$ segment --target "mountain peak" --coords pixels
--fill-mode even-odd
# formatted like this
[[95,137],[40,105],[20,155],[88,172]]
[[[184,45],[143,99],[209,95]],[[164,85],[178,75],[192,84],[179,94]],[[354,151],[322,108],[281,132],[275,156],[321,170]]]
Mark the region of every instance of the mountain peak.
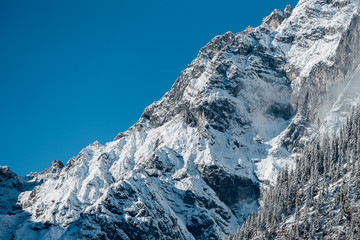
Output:
[[285,8],[286,12],[283,11],[279,9],[275,9],[271,14],[263,19],[262,24],[262,25],[267,26],[272,30],[275,31],[281,24],[284,20],[290,16],[292,11],[290,11],[291,7],[289,4],[290,8]]
[[[318,128],[313,125],[323,115],[320,111],[325,104],[332,106],[330,90],[334,83],[347,83],[349,75],[358,64],[360,29],[359,18],[353,15],[359,1],[352,0],[334,6],[315,1],[300,1],[294,11],[288,5],[284,11],[275,10],[264,20],[261,26],[236,33],[228,32],[211,40],[181,74],[172,87],[161,99],[147,107],[137,123],[123,133],[119,133],[114,141],[102,145],[96,141],[84,149],[64,167],[62,163],[55,161],[41,173],[32,175],[26,180],[35,182],[36,187],[31,192],[28,188],[19,195],[18,203],[31,218],[22,222],[21,228],[33,232],[41,226],[41,230],[34,233],[48,238],[60,236],[64,239],[79,239],[83,238],[106,239],[221,239],[227,234],[235,232],[246,216],[257,209],[260,186],[274,183],[278,172],[286,165],[292,165],[294,155],[298,154],[304,141],[310,141]],[[18,226],[14,226],[9,231],[15,232]]]
[[10,170],[9,166],[0,166],[0,182],[7,181],[5,180],[17,177],[17,175],[15,173]]
[[285,11],[283,11],[285,18],[289,18],[291,15],[293,11],[293,9],[291,5],[287,5],[284,10]]

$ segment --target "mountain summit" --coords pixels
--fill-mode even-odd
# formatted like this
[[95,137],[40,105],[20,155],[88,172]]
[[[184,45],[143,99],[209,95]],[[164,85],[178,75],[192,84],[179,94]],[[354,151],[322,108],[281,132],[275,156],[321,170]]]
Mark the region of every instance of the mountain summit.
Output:
[[1,191],[0,202],[10,207],[7,213],[0,208],[0,239],[220,239],[236,230],[250,213],[258,208],[260,187],[275,183],[277,174],[285,166],[294,164],[293,156],[299,154],[305,143],[319,134],[333,131],[358,101],[357,94],[349,96],[346,102],[339,100],[348,91],[346,85],[354,81],[354,74],[359,64],[359,47],[360,29],[358,0],[300,0],[296,7],[287,6],[285,10],[275,10],[256,28],[249,27],[242,32],[234,34],[230,32],[217,36],[201,49],[197,57],[183,72],[163,98],[147,107],[137,123],[125,132],[119,133],[113,141],[103,145],[96,142],[83,149],[78,156],[69,160],[66,165],[55,161],[45,171],[20,178],[5,167],[0,168]]

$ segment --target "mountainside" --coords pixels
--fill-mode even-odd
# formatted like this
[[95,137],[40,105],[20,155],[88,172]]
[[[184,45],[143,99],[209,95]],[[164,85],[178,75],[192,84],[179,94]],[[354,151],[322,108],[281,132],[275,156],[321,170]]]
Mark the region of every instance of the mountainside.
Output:
[[262,24],[256,28],[249,27],[242,32],[235,34],[228,32],[211,40],[199,53],[197,57],[183,72],[163,98],[147,107],[137,123],[125,132],[119,133],[113,141],[103,145],[96,142],[83,149],[78,156],[69,160],[65,166],[56,160],[45,171],[20,178],[6,167],[0,167],[0,239],[220,239],[235,231],[248,215],[257,209],[261,186],[275,184],[277,175],[281,169],[294,163],[294,156],[301,154],[303,147],[320,133],[336,132],[354,105],[358,104],[358,77],[360,28],[358,0],[301,0],[293,10],[289,5],[284,11],[276,10],[264,19]]
[[277,184],[266,191],[264,191],[260,200],[261,204],[257,214],[251,215],[232,239],[354,239],[360,239],[360,233],[360,137],[360,110],[358,106],[353,110],[338,134],[333,138],[325,137],[317,140],[306,146],[303,156],[297,159],[295,169],[290,170],[286,169],[278,176]]

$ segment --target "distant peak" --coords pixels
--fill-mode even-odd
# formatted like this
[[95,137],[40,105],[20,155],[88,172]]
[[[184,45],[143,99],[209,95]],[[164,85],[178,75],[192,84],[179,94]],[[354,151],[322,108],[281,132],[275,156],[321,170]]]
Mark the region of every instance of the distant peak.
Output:
[[[48,174],[55,174],[61,172],[62,168],[63,170],[64,165],[61,161],[57,160],[53,160],[48,168],[39,173],[35,173],[28,175],[31,176],[42,176],[40,175],[46,176]],[[41,180],[41,177],[40,178]]]
[[284,17],[287,18],[291,16],[293,9],[291,5],[287,5],[284,10],[283,13],[284,13]]
[[90,146],[96,146],[94,147],[99,146],[101,145],[99,141],[96,140],[94,143],[90,144]]
[[291,5],[287,5],[283,12],[281,9],[276,9],[268,16],[263,19],[262,25],[267,25],[271,30],[275,31],[281,24],[285,19],[291,16],[293,10]]
[[16,177],[17,175],[13,172],[10,170],[9,166],[0,166],[0,179],[3,178],[7,179]]
[[51,163],[50,167],[63,168],[64,166],[64,165],[61,161],[57,160],[53,160]]

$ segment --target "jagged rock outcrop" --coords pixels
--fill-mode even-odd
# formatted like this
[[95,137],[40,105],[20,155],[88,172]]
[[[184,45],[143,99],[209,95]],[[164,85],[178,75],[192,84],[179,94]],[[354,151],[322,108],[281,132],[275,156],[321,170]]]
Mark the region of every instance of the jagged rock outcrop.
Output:
[[41,172],[39,173],[32,173],[28,175],[27,176],[28,182],[39,183],[41,183],[49,179],[57,179],[64,166],[64,165],[61,161],[57,160],[55,160],[51,162],[50,166]]
[[5,167],[0,166],[0,203],[1,201],[0,208],[0,214],[5,214],[11,211],[12,207],[16,204],[18,196],[22,190],[23,184],[23,180],[10,170],[9,167],[5,166]]
[[[319,129],[326,116],[324,109],[331,110],[335,99],[343,90],[340,86],[347,84],[358,64],[359,48],[359,0],[324,1],[320,0],[301,0],[293,10],[288,5],[284,11],[276,10],[263,20],[261,25],[236,34],[228,32],[211,40],[199,53],[197,57],[183,72],[163,98],[147,107],[137,123],[126,132],[118,134],[114,141],[102,145],[96,142],[88,146],[64,166],[59,162],[53,162],[50,167],[39,174],[32,174],[26,178],[28,189],[22,189],[17,202],[20,211],[11,216],[18,219],[16,224],[0,225],[1,232],[22,239],[86,239],[90,237],[94,239],[221,239],[226,235],[234,232],[248,214],[256,210],[260,184],[273,183],[280,168],[292,163],[291,154],[300,150],[304,142]],[[9,215],[2,215],[0,221],[10,223]]]
[[284,142],[288,149],[295,149],[303,145],[300,139],[306,132],[312,132],[314,127],[316,132],[334,103],[343,90],[344,86],[349,80],[359,63],[359,1],[345,1],[300,1],[297,6],[294,13],[295,18],[290,17],[288,23],[281,26],[280,33],[277,37],[277,41],[282,42],[289,42],[287,48],[289,47],[286,67],[287,77],[292,81],[292,86],[291,105],[295,108],[298,113],[288,128]]

